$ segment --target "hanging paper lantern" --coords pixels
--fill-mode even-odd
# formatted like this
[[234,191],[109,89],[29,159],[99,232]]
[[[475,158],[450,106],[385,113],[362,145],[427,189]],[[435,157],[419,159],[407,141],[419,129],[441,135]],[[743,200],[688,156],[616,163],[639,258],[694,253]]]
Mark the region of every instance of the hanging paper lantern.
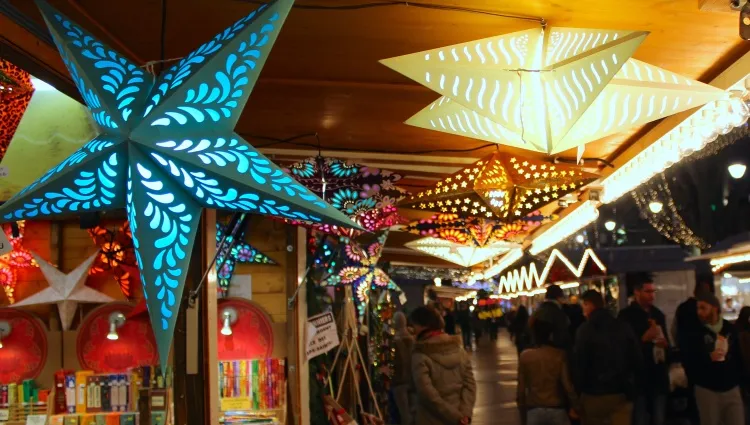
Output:
[[12,305],[15,301],[15,290],[17,282],[17,270],[38,267],[37,263],[34,259],[30,251],[23,247],[23,239],[25,227],[25,222],[21,221],[18,223],[19,237],[13,237],[13,233],[10,224],[2,224],[2,228],[10,242],[13,249],[11,252],[0,256],[0,283],[8,300]]
[[6,60],[0,59],[0,161],[3,157],[29,104],[34,91],[30,74],[12,64]]
[[223,238],[224,242],[223,248],[219,252],[217,256],[216,263],[217,277],[220,290],[226,294],[229,289],[231,280],[237,263],[250,264],[268,264],[273,265],[277,263],[249,244],[243,241],[246,229],[244,227],[239,230],[235,236],[231,236],[231,229],[220,223],[216,223],[216,235],[217,249]]
[[131,298],[133,287],[139,283],[139,275],[136,270],[138,266],[129,223],[125,221],[122,225],[109,229],[103,226],[98,226],[87,231],[99,248],[99,255],[89,271],[89,275],[93,275],[111,272],[125,297]]
[[145,294],[163,368],[168,359],[190,259],[203,208],[215,208],[236,212],[254,213],[312,222],[327,222],[339,225],[357,227],[350,219],[320,199],[274,164],[233,131],[251,92],[292,5],[293,0],[278,0],[261,6],[176,63],[155,80],[142,69],[41,0],[38,4],[66,65],[100,130],[98,136],[0,207],[0,217],[6,221],[33,218],[42,218],[126,208]]
[[541,160],[520,157],[498,152],[482,159],[437,183],[434,187],[415,194],[401,202],[402,206],[423,210],[454,214],[464,217],[479,217],[500,220],[504,222],[512,222],[583,187],[597,178],[594,174],[583,172],[579,168],[565,165],[553,165]]
[[439,93],[443,96],[410,119],[407,124],[438,131],[461,135],[519,148],[550,154],[558,153],[587,143],[728,96],[722,90],[630,58],[649,33],[641,31],[629,31],[567,28],[548,28],[522,31],[384,60],[385,65]]

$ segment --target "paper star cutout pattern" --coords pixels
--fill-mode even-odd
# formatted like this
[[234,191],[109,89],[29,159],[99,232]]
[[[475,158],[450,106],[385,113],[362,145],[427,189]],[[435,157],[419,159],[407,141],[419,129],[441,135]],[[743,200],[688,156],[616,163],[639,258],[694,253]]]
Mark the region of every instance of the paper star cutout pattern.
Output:
[[13,248],[11,252],[0,256],[0,285],[10,304],[15,303],[15,290],[17,282],[17,273],[19,269],[26,269],[38,266],[31,252],[23,246],[23,239],[25,226],[25,222],[22,221],[18,223],[19,233],[19,237],[13,237],[13,233],[10,225],[3,225],[1,230],[4,231]]
[[646,63],[629,58],[649,33],[641,31],[618,31],[593,29],[550,28],[527,30],[384,60],[385,65],[439,93],[443,96],[407,121],[409,125],[485,140],[518,148],[554,154],[648,122],[656,120],[728,96],[723,91]]
[[111,272],[115,280],[119,285],[123,295],[128,298],[132,297],[133,284],[139,283],[139,277],[132,236],[129,224],[126,220],[121,226],[111,230],[103,226],[97,226],[87,231],[101,251],[89,272],[90,275]]
[[[223,249],[218,254],[216,261],[217,276],[220,290],[227,294],[231,281],[237,263],[252,264],[265,264],[274,265],[277,263],[251,245],[243,241],[245,234],[245,229],[243,226],[234,237],[231,234],[231,230],[220,223],[216,223],[216,234],[217,248],[222,239],[225,240]],[[239,240],[232,244],[234,239]],[[232,245],[231,252],[228,248]]]
[[403,230],[413,234],[436,237],[453,243],[482,247],[495,242],[504,241],[516,243],[522,243],[535,229],[556,219],[556,216],[543,216],[538,210],[517,221],[507,224],[498,221],[474,217],[462,218],[455,214],[435,214],[431,218],[414,221],[405,226]]
[[92,255],[69,274],[65,274],[49,263],[34,254],[36,260],[49,285],[49,287],[16,303],[13,307],[53,304],[57,305],[63,330],[69,331],[79,303],[106,303],[114,301],[114,299],[85,285],[89,269],[99,254],[98,252]]
[[253,87],[292,5],[293,0],[278,0],[261,6],[176,63],[156,80],[125,57],[102,43],[42,0],[38,4],[68,69],[102,133],[0,207],[0,216],[5,220],[50,217],[96,211],[126,208],[143,284],[162,365],[167,361],[191,253],[203,207],[262,214],[312,222],[327,222],[356,227],[349,218],[328,205],[262,155],[233,131]]
[[[413,195],[401,202],[401,206],[418,209],[453,214],[463,217],[481,217],[511,222],[521,218],[569,193],[576,191],[596,179],[596,175],[582,171],[576,167],[550,164],[540,160],[525,158],[497,152],[475,163],[439,182],[433,187]],[[448,182],[459,182],[457,186]]]
[[3,157],[30,102],[34,90],[31,80],[31,75],[6,60],[0,59],[0,161]]
[[481,247],[460,244],[432,237],[426,237],[405,244],[406,247],[456,264],[465,267],[470,267],[519,247],[521,245],[505,242],[497,242]]

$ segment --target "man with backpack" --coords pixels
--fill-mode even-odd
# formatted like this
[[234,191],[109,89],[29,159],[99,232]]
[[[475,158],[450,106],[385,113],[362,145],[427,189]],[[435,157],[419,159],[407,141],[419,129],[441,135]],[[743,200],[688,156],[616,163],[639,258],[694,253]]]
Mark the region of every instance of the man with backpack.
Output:
[[604,308],[603,296],[597,290],[590,290],[583,294],[583,308],[587,321],[579,327],[575,340],[574,355],[574,374],[576,387],[581,394],[582,416],[584,425],[631,425],[633,403],[637,387],[636,381],[643,367],[642,353],[637,339],[627,324],[616,319],[610,311]]

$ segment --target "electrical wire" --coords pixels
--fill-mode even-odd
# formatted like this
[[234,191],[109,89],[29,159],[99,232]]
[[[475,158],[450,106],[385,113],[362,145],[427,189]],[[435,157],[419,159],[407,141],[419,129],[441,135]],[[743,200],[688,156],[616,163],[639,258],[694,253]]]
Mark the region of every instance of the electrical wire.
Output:
[[[547,24],[544,18],[531,16],[499,12],[482,9],[448,5],[443,5],[435,3],[423,2],[401,1],[384,1],[382,2],[372,2],[348,5],[333,6],[325,5],[301,4],[294,4],[292,8],[310,10],[321,10],[342,11],[359,10],[386,7],[402,6],[426,9],[447,11],[471,13],[503,18],[516,19],[537,22],[544,26]],[[241,2],[262,5],[268,2],[259,0],[234,0]]]
[[160,67],[159,72],[161,73],[164,68],[164,63],[166,58],[165,54],[166,34],[167,11],[167,7],[166,0],[162,0],[161,4],[162,8],[161,13],[161,24],[160,47]]

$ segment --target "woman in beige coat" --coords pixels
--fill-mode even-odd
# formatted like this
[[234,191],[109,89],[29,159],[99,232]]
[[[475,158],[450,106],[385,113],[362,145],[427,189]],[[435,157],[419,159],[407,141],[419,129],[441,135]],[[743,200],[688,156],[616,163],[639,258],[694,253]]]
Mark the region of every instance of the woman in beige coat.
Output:
[[417,336],[412,358],[413,376],[417,396],[416,425],[466,425],[470,423],[475,402],[476,386],[469,357],[462,347],[460,337],[444,334],[441,318],[431,309],[426,307],[419,307],[410,314],[410,322]]

